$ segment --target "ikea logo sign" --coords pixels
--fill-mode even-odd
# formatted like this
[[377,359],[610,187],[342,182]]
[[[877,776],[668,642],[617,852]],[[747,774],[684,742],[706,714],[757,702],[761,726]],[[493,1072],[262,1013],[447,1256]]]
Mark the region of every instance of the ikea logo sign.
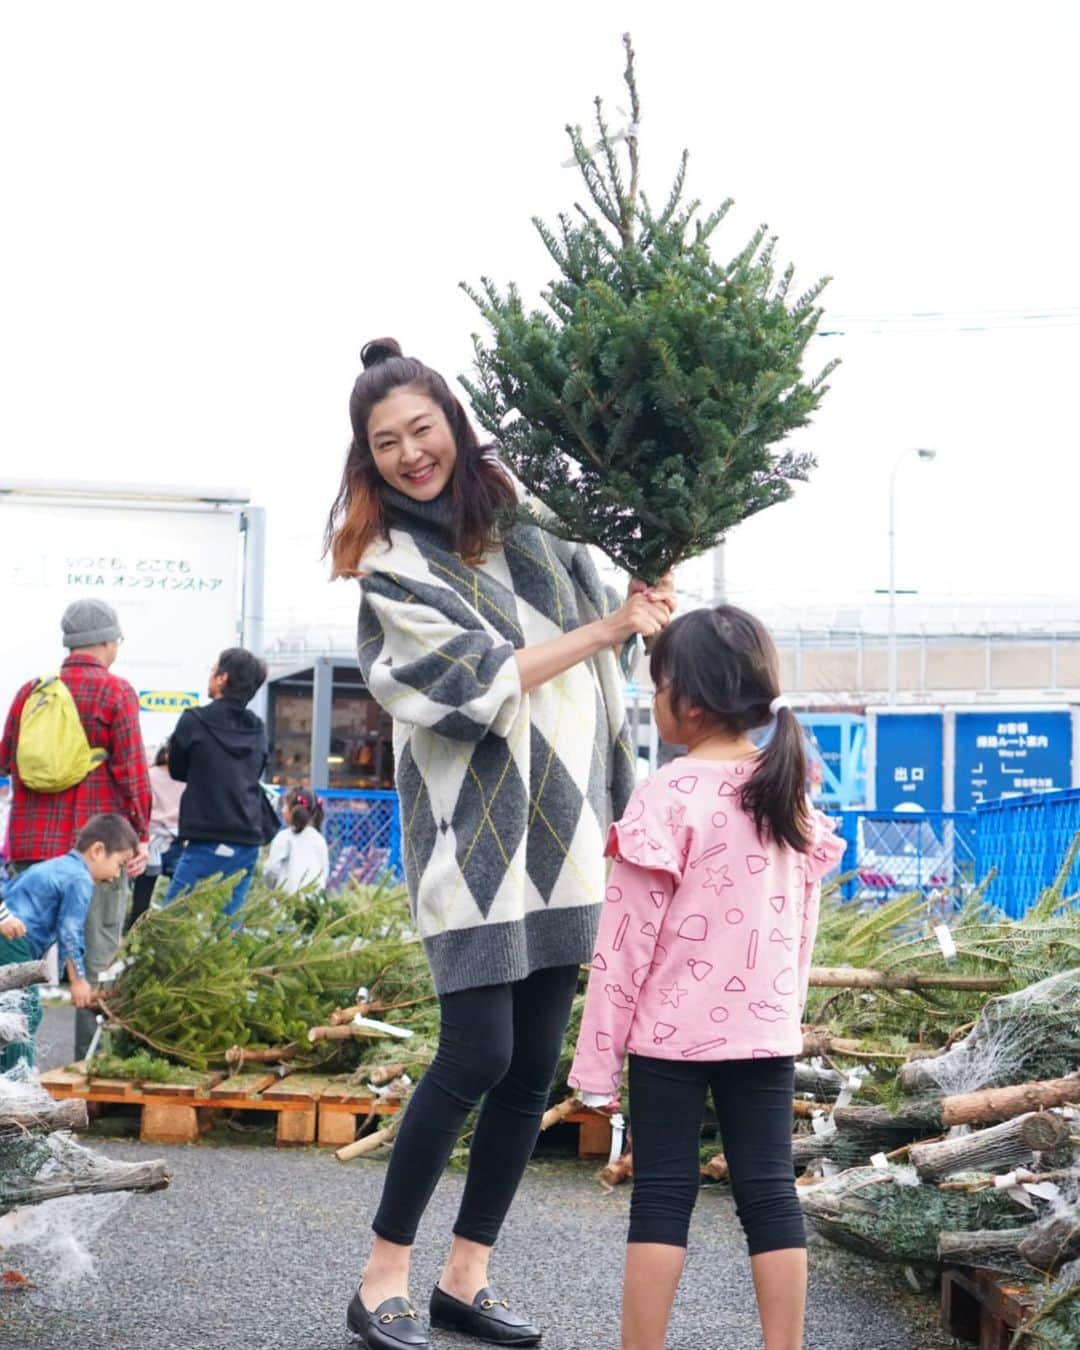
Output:
[[139,706],[141,711],[155,713],[180,713],[186,709],[198,706],[200,700],[197,693],[178,691],[139,691]]

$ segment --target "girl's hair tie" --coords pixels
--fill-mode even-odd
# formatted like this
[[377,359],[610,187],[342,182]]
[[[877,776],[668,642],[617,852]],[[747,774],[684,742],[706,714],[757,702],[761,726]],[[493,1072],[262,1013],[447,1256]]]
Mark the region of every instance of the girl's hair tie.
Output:
[[778,715],[778,713],[782,708],[786,708],[790,709],[791,705],[787,697],[779,695],[770,701],[769,708],[770,715],[774,718]]
[[295,804],[305,808],[310,808],[310,803],[305,795],[301,793],[298,793],[295,798]]

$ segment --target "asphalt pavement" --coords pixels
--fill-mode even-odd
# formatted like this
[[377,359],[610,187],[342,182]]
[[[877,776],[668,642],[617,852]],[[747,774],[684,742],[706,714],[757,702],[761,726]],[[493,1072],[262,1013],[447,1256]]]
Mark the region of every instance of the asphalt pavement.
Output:
[[[164,1156],[173,1173],[167,1192],[126,1197],[88,1242],[96,1264],[93,1275],[66,1284],[57,1280],[53,1258],[33,1249],[11,1249],[1,1260],[35,1278],[39,1287],[22,1293],[0,1292],[0,1345],[31,1350],[199,1350],[344,1350],[355,1344],[344,1326],[345,1307],[359,1272],[385,1165],[378,1157],[340,1165],[327,1150],[276,1150],[266,1132],[243,1133],[219,1126],[199,1143],[188,1147],[145,1146],[114,1134],[129,1125],[110,1116],[84,1138],[102,1153],[122,1160]],[[544,1325],[546,1350],[618,1347],[618,1302],[629,1187],[606,1193],[593,1180],[594,1168],[564,1156],[535,1161],[526,1176],[492,1263],[495,1287]],[[943,1350],[956,1344],[939,1329],[935,1298],[912,1292],[899,1270],[869,1263],[812,1237],[806,1350]],[[703,1188],[692,1228],[690,1254],[673,1319],[668,1350],[760,1350],[748,1260],[727,1187]],[[415,1253],[413,1294],[422,1310],[439,1270],[463,1183],[463,1172],[451,1169],[442,1181],[420,1232]],[[50,1010],[44,1027],[45,1063],[68,1057],[70,1011]],[[436,1331],[434,1350],[462,1350],[477,1343]]]

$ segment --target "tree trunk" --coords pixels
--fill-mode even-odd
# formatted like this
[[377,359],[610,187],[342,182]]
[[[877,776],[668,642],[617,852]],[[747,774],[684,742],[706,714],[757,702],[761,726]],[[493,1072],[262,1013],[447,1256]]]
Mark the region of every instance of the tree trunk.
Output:
[[402,1062],[374,1067],[367,1076],[370,1084],[377,1087],[384,1086],[405,1074],[407,1066]]
[[49,1100],[25,1106],[16,1106],[0,1102],[0,1136],[23,1132],[27,1130],[47,1133],[64,1129],[77,1130],[86,1128],[88,1122],[87,1103],[81,1099]]
[[729,1173],[725,1155],[721,1152],[714,1155],[701,1169],[701,1174],[704,1179],[715,1181],[721,1181],[727,1179]]
[[330,1014],[330,1025],[337,1026],[344,1025],[352,1022],[353,1018],[358,1015],[366,1017],[373,1008],[379,1008],[381,1005],[366,1002],[335,1010]]
[[829,1152],[826,1137],[811,1134],[794,1135],[792,1142],[792,1154],[793,1164],[796,1169],[807,1166],[811,1163],[827,1156]]
[[910,1060],[901,1066],[898,1073],[899,1084],[904,1094],[913,1095],[929,1092],[940,1092],[940,1086],[934,1073],[932,1066],[941,1058],[941,1054],[926,1054]]
[[311,1027],[308,1032],[308,1039],[312,1044],[322,1041],[342,1041],[349,1040],[356,1036],[363,1036],[369,1033],[350,1025],[324,1026]]
[[889,972],[853,967],[815,967],[810,970],[809,983],[811,987],[866,989],[897,989],[916,990],[926,988],[995,992],[1008,987],[1009,979],[996,977],[948,975],[925,975],[915,971]]
[[542,1132],[564,1120],[570,1115],[581,1108],[581,1103],[579,1097],[571,1096],[545,1112],[541,1120],[540,1128]]
[[802,1057],[807,1058],[819,1055],[839,1054],[858,1058],[903,1060],[907,1056],[902,1054],[858,1040],[836,1037],[826,1026],[803,1026]]
[[958,1124],[979,1124],[1009,1119],[1029,1111],[1036,1111],[1080,1101],[1080,1074],[1072,1074],[1065,1077],[956,1095],[942,1099],[940,1103],[940,1118],[943,1129]]
[[1007,1270],[1015,1269],[1022,1259],[1019,1253],[1020,1243],[1029,1234],[1027,1228],[993,1231],[955,1232],[942,1232],[938,1239],[938,1256],[941,1261],[948,1264],[986,1267]]
[[1053,1148],[1068,1131],[1064,1121],[1059,1116],[1038,1112],[1023,1115],[969,1135],[935,1142],[914,1144],[909,1152],[909,1159],[923,1180],[935,1180],[958,1171],[991,1171],[1001,1168],[1007,1168],[1029,1161],[1032,1153]]
[[631,1152],[627,1152],[613,1162],[608,1164],[597,1173],[597,1180],[604,1186],[612,1188],[631,1178],[633,1174],[633,1161]]
[[844,1075],[834,1070],[825,1068],[817,1069],[810,1065],[800,1061],[795,1063],[795,1081],[794,1086],[796,1092],[811,1092],[818,1100],[830,1100],[838,1096],[846,1081]]
[[362,1138],[337,1150],[335,1156],[343,1163],[375,1151],[383,1145],[391,1141],[397,1129],[397,1122],[395,1121]]
[[245,1063],[270,1064],[291,1060],[295,1057],[297,1047],[293,1044],[259,1049],[235,1046],[226,1051],[225,1059],[227,1064],[239,1071]]
[[0,967],[0,993],[33,985],[47,983],[48,971],[46,962],[42,960],[14,964]]
[[0,1191],[0,1214],[22,1205],[38,1204],[57,1197],[123,1191],[155,1191],[167,1187],[171,1179],[164,1160],[122,1164],[95,1154],[93,1168],[80,1176],[22,1177],[7,1176]]
[[1080,1216],[1075,1212],[1070,1214],[1055,1216],[1042,1221],[1028,1229],[1018,1247],[1020,1256],[1030,1265],[1039,1270],[1052,1273],[1068,1261],[1080,1256]]
[[811,1119],[819,1113],[827,1114],[833,1108],[828,1104],[796,1098],[793,1101],[793,1114],[795,1119]]

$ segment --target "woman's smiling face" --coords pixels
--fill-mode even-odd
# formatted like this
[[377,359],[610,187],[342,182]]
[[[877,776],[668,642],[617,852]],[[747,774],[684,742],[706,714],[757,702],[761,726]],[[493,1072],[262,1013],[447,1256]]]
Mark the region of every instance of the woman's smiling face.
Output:
[[411,498],[421,501],[431,501],[442,492],[451,479],[457,458],[457,452],[452,430],[439,404],[420,390],[407,386],[395,390],[373,407],[367,423],[367,439],[377,471],[387,484]]

